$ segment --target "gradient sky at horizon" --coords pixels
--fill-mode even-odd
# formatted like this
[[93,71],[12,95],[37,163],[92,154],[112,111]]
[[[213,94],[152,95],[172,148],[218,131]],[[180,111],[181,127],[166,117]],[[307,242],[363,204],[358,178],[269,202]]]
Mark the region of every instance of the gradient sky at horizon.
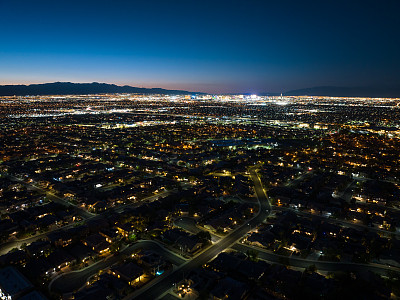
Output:
[[59,81],[86,82],[94,81],[145,87],[157,87],[205,92],[282,92],[294,89],[325,85],[350,86],[400,86],[400,17],[400,0],[364,1],[274,1],[252,0],[241,1],[209,0],[167,0],[126,1],[114,0],[82,1],[72,0],[44,1],[0,0],[0,84],[38,83]]

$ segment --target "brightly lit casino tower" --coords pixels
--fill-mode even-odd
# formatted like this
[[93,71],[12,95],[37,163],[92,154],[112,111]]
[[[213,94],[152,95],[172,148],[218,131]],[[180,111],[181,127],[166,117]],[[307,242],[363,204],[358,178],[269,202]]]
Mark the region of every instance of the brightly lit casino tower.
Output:
[[279,105],[287,105],[288,103],[287,99],[284,99],[282,93],[281,93],[280,97],[276,100],[276,104]]

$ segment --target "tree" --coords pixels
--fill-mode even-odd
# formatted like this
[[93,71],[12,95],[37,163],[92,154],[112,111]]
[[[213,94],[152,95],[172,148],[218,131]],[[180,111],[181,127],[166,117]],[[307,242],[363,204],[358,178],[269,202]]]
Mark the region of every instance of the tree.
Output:
[[110,253],[118,253],[120,249],[121,245],[121,242],[119,241],[115,241],[117,242],[113,242],[110,246]]
[[251,250],[247,250],[246,255],[247,253],[248,258],[252,261],[257,261],[258,259],[258,254],[259,254],[257,250],[249,249]]
[[305,270],[304,272],[310,274],[316,272],[317,268],[316,268],[315,264],[311,264],[313,265],[308,266]]
[[9,236],[9,234],[2,232],[0,234],[0,242],[4,242],[8,240]]
[[202,240],[211,241],[211,234],[207,231],[201,231],[195,235],[197,236],[197,237]]
[[132,243],[133,242],[137,239],[137,235],[133,233],[129,235],[127,241],[128,239],[128,242]]

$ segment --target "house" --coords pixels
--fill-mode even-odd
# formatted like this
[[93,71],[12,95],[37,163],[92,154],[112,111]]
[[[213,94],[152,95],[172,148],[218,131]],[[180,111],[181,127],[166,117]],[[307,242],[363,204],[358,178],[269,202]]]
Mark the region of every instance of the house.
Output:
[[129,284],[127,283],[123,280],[109,273],[104,273],[99,276],[99,280],[94,284],[101,286],[111,288],[115,291],[116,291],[118,295],[121,299],[126,295],[129,293]]
[[274,265],[271,271],[272,271],[268,277],[268,279],[274,282],[278,283],[283,282],[285,283],[294,289],[298,287],[298,283],[302,277],[303,273],[299,271],[292,270],[280,265]]
[[220,230],[224,232],[228,229],[232,222],[230,219],[231,218],[227,215],[224,215],[219,217],[211,219],[208,222],[204,223],[204,227],[207,229],[214,231],[216,231]]
[[23,265],[27,260],[27,255],[25,251],[21,250],[17,250],[17,251],[10,252],[4,255],[0,256],[0,265],[8,265],[12,264],[19,265]]
[[77,261],[76,260],[76,259],[69,254],[69,253],[62,249],[58,249],[52,253],[46,258],[49,263],[55,270],[63,268]]
[[18,224],[14,222],[10,219],[1,219],[0,222],[0,232],[7,237],[18,229]]
[[290,245],[291,250],[298,252],[301,250],[308,248],[311,243],[312,239],[311,237],[305,236],[302,235],[297,233],[292,233],[294,234],[290,235],[288,245]]
[[57,232],[52,232],[47,235],[47,236],[51,243],[57,247],[64,247],[72,243],[72,236],[69,232],[65,231],[55,231]]
[[400,267],[400,242],[395,239],[391,242],[393,243],[390,249],[387,249],[383,251],[379,257],[379,261],[383,263],[388,265],[392,265],[398,267]]
[[[152,274],[155,275],[159,275],[165,268],[167,264],[167,262],[159,255],[151,251],[146,251],[141,255],[140,260],[140,264],[144,266],[145,268],[150,269]],[[157,274],[155,273],[160,272]]]
[[16,299],[29,291],[33,288],[32,284],[14,267],[7,267],[0,270],[0,287],[1,299]]
[[82,240],[82,243],[87,246],[91,248],[94,251],[100,254],[107,252],[109,249],[109,244],[106,240],[106,238],[101,235],[97,233],[95,234],[93,234]]
[[198,237],[194,235],[191,235],[184,231],[177,229],[170,229],[172,230],[168,230],[163,233],[163,238],[173,244],[176,248],[186,252],[187,253],[192,254],[198,250],[202,247],[202,243]]
[[241,261],[241,259],[231,253],[223,252],[222,252],[210,263],[210,267],[215,271],[224,272],[228,272],[235,271],[239,265]]
[[176,244],[177,240],[183,236],[187,236],[189,234],[181,230],[174,228],[175,229],[171,229],[164,232],[162,236],[163,238],[164,239],[174,244],[175,242]]
[[155,231],[162,231],[166,228],[168,227],[168,222],[163,220],[155,220],[154,222],[150,223],[147,227],[148,231],[154,230]]
[[43,229],[45,228],[54,227],[56,226],[60,219],[55,216],[51,214],[48,214],[40,218],[37,218],[34,222],[35,225],[36,223],[36,227],[39,228]]
[[235,178],[235,188],[237,189],[237,193],[242,196],[249,197],[251,197],[253,193],[251,188],[250,187],[250,183],[248,178],[242,175],[236,175]]
[[255,261],[246,260],[242,260],[238,266],[237,269],[238,274],[242,276],[242,278],[246,279],[257,280],[261,278],[264,274],[264,273],[270,266],[269,264],[263,261],[253,262]]
[[75,220],[75,217],[73,211],[67,211],[63,210],[55,213],[58,218],[65,224],[67,224]]
[[117,277],[122,279],[130,285],[133,285],[138,283],[142,281],[144,276],[144,272],[142,268],[134,263],[132,262],[126,262],[124,263],[119,265],[111,268],[109,272],[113,275]]
[[191,235],[187,236],[183,236],[177,240],[176,244],[175,242],[175,247],[183,250],[190,254],[192,254],[198,250],[202,247],[202,243],[198,237],[194,235]]
[[89,211],[94,211],[92,212],[99,213],[105,211],[107,208],[107,203],[104,201],[98,201],[92,205],[89,205],[88,208]]
[[44,255],[46,253],[50,252],[51,246],[50,242],[48,241],[35,241],[37,242],[32,242],[31,244],[27,246],[25,250],[28,254],[28,255],[32,257]]
[[135,229],[133,224],[128,222],[128,223],[117,225],[116,228],[121,236],[128,238],[130,235],[135,233]]
[[90,230],[88,226],[86,225],[78,225],[80,226],[73,227],[67,230],[67,233],[73,237],[73,242],[76,242],[83,238],[88,236],[90,232]]
[[306,286],[310,288],[311,291],[313,291],[315,297],[325,297],[331,294],[332,292],[333,284],[332,280],[328,279],[321,275],[317,273],[313,272],[313,273],[305,275],[303,278]]
[[65,248],[66,251],[79,262],[84,262],[86,261],[96,254],[91,248],[80,243],[72,245],[71,245]]
[[218,300],[227,299],[237,300],[244,299],[249,291],[249,287],[244,283],[236,280],[230,277],[226,277],[218,282],[216,286],[211,290],[210,294],[214,300]]
[[86,222],[87,228],[88,226],[89,231],[93,232],[97,232],[102,229],[109,228],[109,224],[107,220],[103,218],[98,218],[96,219],[91,219]]
[[187,278],[188,281],[190,281],[190,287],[194,290],[198,292],[200,292],[204,290],[208,290],[213,286],[215,282],[221,279],[224,275],[221,273],[201,268],[200,269],[196,269],[190,272]]
[[23,273],[28,274],[33,278],[39,278],[49,274],[55,270],[50,264],[46,258],[42,256],[37,258],[32,259],[26,264],[24,268],[25,272]]
[[253,245],[261,247],[268,247],[272,245],[272,244],[275,240],[274,234],[268,231],[263,231],[265,232],[253,233],[247,238],[248,243],[249,242]]
[[99,234],[105,238],[108,243],[112,243],[118,240],[118,231],[106,228],[105,229],[101,229],[99,232]]

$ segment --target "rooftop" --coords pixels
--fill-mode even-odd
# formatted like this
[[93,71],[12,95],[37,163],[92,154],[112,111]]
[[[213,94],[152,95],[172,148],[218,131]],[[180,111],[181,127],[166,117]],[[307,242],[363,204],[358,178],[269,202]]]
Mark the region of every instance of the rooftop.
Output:
[[33,287],[31,283],[16,269],[13,267],[7,267],[0,270],[0,287],[3,292],[5,292],[12,297],[21,293],[28,290]]

